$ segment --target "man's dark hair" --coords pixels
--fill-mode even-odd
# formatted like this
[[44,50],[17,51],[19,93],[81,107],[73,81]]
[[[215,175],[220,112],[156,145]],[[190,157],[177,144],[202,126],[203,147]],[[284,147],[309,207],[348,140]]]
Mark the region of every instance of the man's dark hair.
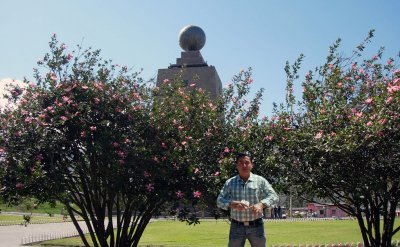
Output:
[[246,151],[245,152],[241,152],[237,153],[236,158],[236,163],[237,163],[239,159],[246,156],[250,158],[251,162],[253,162],[253,158],[250,152]]

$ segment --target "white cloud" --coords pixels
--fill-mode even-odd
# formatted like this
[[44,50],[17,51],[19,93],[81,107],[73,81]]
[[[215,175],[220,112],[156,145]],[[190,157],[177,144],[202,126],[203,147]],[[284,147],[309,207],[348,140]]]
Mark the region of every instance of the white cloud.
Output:
[[0,79],[0,109],[7,105],[8,104],[8,100],[4,97],[4,94],[9,94],[7,90],[10,86],[11,85],[18,85],[22,88],[26,87],[26,84],[21,80],[16,80],[9,78],[3,78],[5,79]]

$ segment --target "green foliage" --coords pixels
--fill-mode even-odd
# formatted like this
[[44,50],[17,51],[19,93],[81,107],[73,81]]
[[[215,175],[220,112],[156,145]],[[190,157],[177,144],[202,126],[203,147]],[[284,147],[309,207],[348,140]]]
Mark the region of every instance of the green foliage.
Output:
[[[242,71],[218,100],[212,101],[204,91],[192,83],[185,88],[182,80],[167,81],[157,86],[143,82],[138,73],[131,73],[127,67],[122,67],[100,57],[100,51],[78,47],[76,51],[68,53],[65,44],[60,44],[54,35],[50,42],[50,52],[38,62],[39,68],[35,70],[36,83],[26,82],[26,87],[12,89],[9,107],[2,110],[0,127],[1,167],[1,195],[10,202],[17,203],[24,197],[33,196],[41,203],[58,201],[65,205],[71,220],[75,223],[84,243],[88,243],[76,221],[76,216],[83,217],[95,246],[129,246],[137,244],[151,217],[163,211],[170,211],[189,224],[198,224],[196,211],[209,205],[215,205],[216,196],[225,179],[233,174],[234,168],[230,159],[232,151],[257,147],[252,141],[256,128],[261,91],[248,105],[245,97],[249,91],[249,85],[252,81],[250,71]],[[114,221],[117,226],[117,235],[112,234]]]
[[[340,39],[331,47],[326,63],[307,74],[303,83],[303,99],[297,103],[298,111],[291,111],[295,106],[292,99],[287,102],[287,107],[278,111],[280,129],[281,143],[277,144],[276,158],[287,166],[288,187],[303,195],[311,195],[328,199],[353,216],[357,217],[365,244],[369,246],[389,246],[392,237],[400,228],[393,229],[395,210],[400,198],[399,129],[400,72],[394,60],[390,59],[385,63],[380,62],[383,50],[381,49],[370,59],[359,61],[366,44],[370,42],[372,31],[351,57],[345,57],[336,53],[340,43]],[[298,71],[294,70],[287,70],[289,84]],[[381,216],[383,217],[384,229],[380,232]],[[363,221],[363,215],[368,221]]]

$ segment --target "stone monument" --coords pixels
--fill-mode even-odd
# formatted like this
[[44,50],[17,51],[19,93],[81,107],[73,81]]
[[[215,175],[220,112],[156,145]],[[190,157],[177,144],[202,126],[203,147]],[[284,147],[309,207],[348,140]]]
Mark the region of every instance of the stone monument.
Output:
[[199,27],[192,25],[188,25],[181,30],[179,34],[179,42],[180,46],[184,51],[181,52],[181,57],[176,59],[176,64],[172,64],[166,69],[159,69],[157,77],[157,86],[165,80],[165,79],[172,80],[182,73],[183,80],[186,85],[196,83],[196,86],[201,88],[208,92],[213,100],[221,93],[222,87],[221,81],[214,66],[209,66],[204,60],[200,52],[206,41],[206,37],[204,31]]

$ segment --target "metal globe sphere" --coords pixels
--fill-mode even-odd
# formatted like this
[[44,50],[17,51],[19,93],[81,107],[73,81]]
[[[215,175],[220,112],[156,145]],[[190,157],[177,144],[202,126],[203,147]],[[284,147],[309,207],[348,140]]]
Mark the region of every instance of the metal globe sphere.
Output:
[[179,44],[181,48],[185,51],[198,51],[204,47],[206,41],[206,37],[204,32],[200,27],[192,25],[188,25],[181,29],[180,33],[179,34]]

